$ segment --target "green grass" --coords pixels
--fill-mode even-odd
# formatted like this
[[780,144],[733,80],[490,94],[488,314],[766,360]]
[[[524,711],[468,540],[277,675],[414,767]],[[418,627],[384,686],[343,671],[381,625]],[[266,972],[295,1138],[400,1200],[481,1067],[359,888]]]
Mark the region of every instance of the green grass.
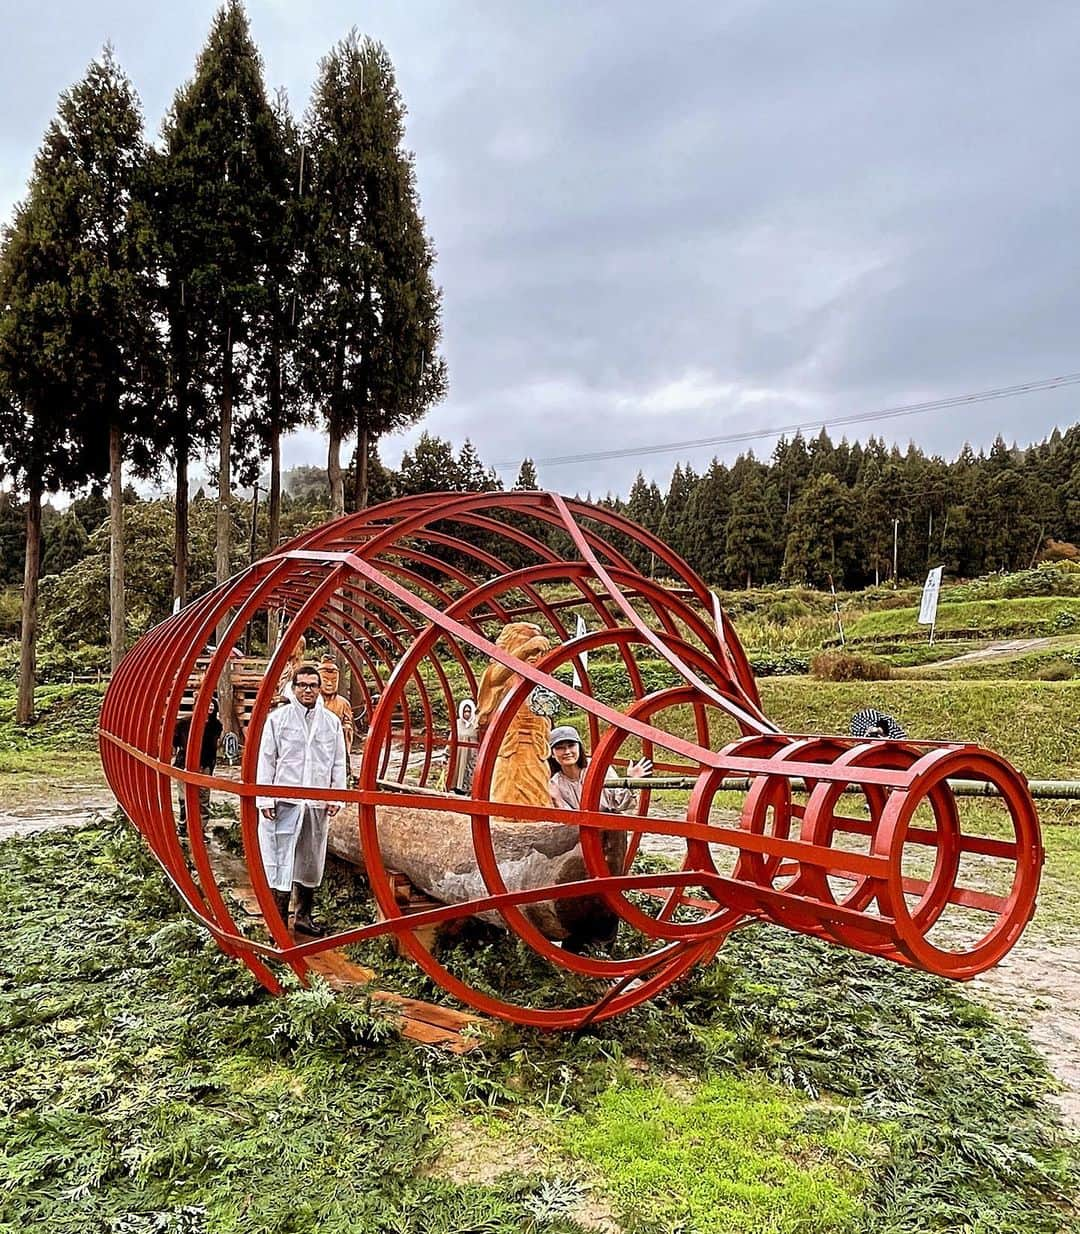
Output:
[[[1077,922],[1080,918],[1080,824],[1049,821],[1043,816],[1042,831],[1046,855],[1036,917],[1032,928],[1050,939],[1076,943]],[[1077,803],[1072,803],[1074,815],[1080,812],[1076,810]]]
[[[179,913],[164,879],[128,828],[109,824],[0,844],[8,926],[0,935],[0,1230],[286,1234],[382,1231],[580,1231],[568,1199],[599,1187],[630,1231],[724,1229],[716,1198],[743,1205],[744,1229],[861,1231],[890,1234],[968,1229],[1017,1234],[1056,1234],[1070,1217],[1067,1201],[1075,1182],[1070,1148],[1044,1101],[1046,1070],[1022,1037],[940,981],[773,929],[754,926],[730,939],[713,962],[655,1003],[573,1037],[502,1028],[461,1059],[405,1044],[363,995],[335,996],[322,986],[271,999]],[[439,1163],[460,1126],[479,1116],[505,1128],[503,1169],[450,1178]],[[501,935],[474,945],[471,963],[529,983],[542,980],[542,963]],[[543,1129],[551,1150],[526,1162],[515,1155],[512,1130],[518,1117]],[[663,1134],[632,1136],[651,1117]]]
[[0,685],[0,755],[13,755],[39,750],[67,753],[73,751],[92,751],[97,747],[96,730],[98,716],[106,687],[105,683],[40,686],[35,692],[36,720],[31,726],[15,724],[16,694],[14,683],[8,682]]
[[0,684],[0,810],[33,809],[45,802],[76,804],[78,799],[72,792],[77,786],[102,794],[106,787],[97,750],[96,725],[105,685],[89,684],[42,686],[34,694],[39,719],[29,727],[15,724],[15,686],[10,682]]
[[[974,649],[970,640],[960,640],[944,641],[936,639],[934,645],[929,645],[928,633],[924,632],[921,636],[916,636],[910,641],[902,641],[895,643],[876,643],[873,650],[875,655],[886,660],[895,668],[918,668],[970,652]],[[922,673],[914,673],[915,677]]]
[[597,1170],[614,1207],[628,1225],[648,1223],[662,1229],[690,1228],[703,1234],[827,1234],[865,1228],[866,1213],[860,1199],[880,1135],[868,1125],[850,1118],[846,1111],[780,1099],[772,1085],[724,1076],[710,1079],[688,1097],[672,1096],[657,1084],[616,1087],[602,1093],[594,1110],[569,1120],[564,1130],[565,1149]]
[[787,732],[847,733],[851,715],[861,707],[876,706],[898,717],[912,738],[976,742],[999,752],[1030,778],[1080,778],[1080,682],[938,681],[899,680],[867,683],[829,683],[800,678],[779,678],[762,680],[760,687],[765,712]]
[[[936,629],[943,635],[961,631],[975,633],[987,637],[1023,636],[1034,637],[1066,632],[1080,624],[1080,599],[1072,597],[1039,596],[996,600],[978,600],[941,604],[938,609]],[[867,612],[844,624],[846,633],[851,641],[871,641],[916,634],[922,628],[917,623],[918,606],[906,608]]]

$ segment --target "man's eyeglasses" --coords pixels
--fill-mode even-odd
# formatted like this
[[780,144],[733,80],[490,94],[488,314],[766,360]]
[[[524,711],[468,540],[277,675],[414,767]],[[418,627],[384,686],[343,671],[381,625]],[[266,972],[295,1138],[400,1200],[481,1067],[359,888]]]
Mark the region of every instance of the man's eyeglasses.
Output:
[[295,684],[294,689],[299,691],[302,690],[316,690],[320,689],[320,684],[312,682],[300,682]]

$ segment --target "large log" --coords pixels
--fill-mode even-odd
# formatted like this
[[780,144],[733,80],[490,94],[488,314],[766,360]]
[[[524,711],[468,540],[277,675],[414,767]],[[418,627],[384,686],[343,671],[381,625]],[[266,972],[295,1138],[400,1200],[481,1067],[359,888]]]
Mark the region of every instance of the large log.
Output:
[[[381,805],[377,809],[380,854],[387,869],[405,874],[413,885],[434,899],[450,905],[490,895],[476,864],[470,816],[449,810],[427,810]],[[574,882],[587,878],[577,827],[567,822],[533,823],[491,821],[493,847],[502,878],[510,891]],[[608,938],[618,925],[618,918],[600,897],[593,895],[555,901],[542,901],[524,908],[525,916],[549,939],[579,942]],[[330,824],[329,851],[356,864],[364,864],[354,808],[342,811]],[[605,856],[611,872],[621,872],[627,845],[626,832],[604,831],[603,838]],[[506,924],[498,912],[480,913],[481,918],[499,925]]]

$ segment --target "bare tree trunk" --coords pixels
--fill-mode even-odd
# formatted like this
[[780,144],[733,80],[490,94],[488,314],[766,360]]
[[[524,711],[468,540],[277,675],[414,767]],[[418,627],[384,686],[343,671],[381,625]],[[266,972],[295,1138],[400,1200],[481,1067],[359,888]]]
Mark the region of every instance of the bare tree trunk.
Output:
[[1040,527],[1033,551],[1027,567],[1030,571],[1034,567],[1042,546],[1045,530],[1045,523]]
[[216,580],[218,584],[225,582],[231,575],[231,447],[233,408],[231,330],[227,332],[223,360],[223,371],[220,401],[220,421],[218,503],[216,534]]
[[279,328],[275,327],[271,344],[270,369],[268,382],[270,413],[270,475],[267,510],[268,516],[268,547],[271,552],[277,547],[280,535],[281,473],[281,461],[280,442],[283,417],[281,340],[279,336]]
[[341,399],[343,388],[344,349],[340,339],[335,353],[334,370],[331,388],[329,414],[327,419],[328,439],[328,462],[327,466],[330,491],[331,517],[341,517],[344,513],[344,481],[340,458],[342,438]]
[[125,588],[125,543],[122,477],[122,431],[118,422],[110,424],[109,437],[110,495],[110,561],[109,590],[110,612],[110,648],[111,670],[115,672],[124,654],[126,629]]
[[327,467],[330,491],[331,517],[341,517],[344,513],[344,477],[340,459],[342,435],[331,422],[328,434],[328,457]]
[[179,606],[183,607],[186,602],[188,567],[189,521],[188,473],[189,469],[189,445],[186,423],[181,423],[176,436],[174,445],[176,460],[174,528],[174,573],[173,592],[174,600],[179,600]]
[[[233,404],[231,327],[226,332],[220,405],[219,480],[219,497],[216,533],[216,580],[220,585],[229,578],[231,570],[231,447]],[[226,731],[238,731],[233,711],[232,665],[231,658],[227,663],[218,684],[220,706],[219,715]],[[225,636],[229,621],[227,613],[218,624],[217,639],[219,644]]]
[[[280,538],[281,500],[281,426],[284,414],[282,392],[282,351],[279,327],[275,326],[271,343],[270,366],[268,385],[270,410],[270,477],[267,498],[268,532],[268,551],[273,552],[278,546]],[[279,637],[279,616],[276,608],[267,612],[267,656],[271,655]],[[280,317],[280,304],[276,297],[275,302]]]
[[[275,419],[272,428],[270,442],[270,475],[267,510],[268,514],[268,549],[271,553],[277,548],[280,536],[281,492],[281,458],[279,421]],[[269,610],[267,616],[267,655],[271,654],[277,642],[279,631],[278,609]]]
[[359,511],[367,508],[369,489],[369,459],[370,439],[369,430],[362,415],[358,426],[355,474],[354,501],[354,510]]
[[275,425],[272,432],[270,447],[270,477],[268,495],[268,547],[271,552],[277,548],[280,538],[281,498],[281,452],[280,429]]
[[[189,388],[186,346],[187,341],[185,317],[182,309],[169,313],[170,353],[169,383],[176,400],[172,442],[175,457],[174,526],[173,548],[174,558],[173,591],[174,609],[182,608],[187,602],[189,556],[189,471],[191,444],[191,427],[189,421]],[[181,305],[184,299],[184,285],[180,283]]]
[[257,482],[252,485],[252,503],[249,539],[249,564],[256,560],[257,546],[258,513],[259,499],[259,486]]
[[34,718],[34,690],[36,682],[36,649],[38,592],[41,558],[41,507],[43,487],[40,475],[31,475],[28,479],[24,581],[22,603],[20,658],[16,721],[22,724],[30,723]]

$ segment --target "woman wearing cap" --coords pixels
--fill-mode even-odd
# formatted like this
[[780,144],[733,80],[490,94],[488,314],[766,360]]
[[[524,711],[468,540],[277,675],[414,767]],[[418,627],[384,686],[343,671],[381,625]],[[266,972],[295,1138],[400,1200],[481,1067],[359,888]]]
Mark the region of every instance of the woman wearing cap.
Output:
[[[550,738],[550,755],[548,762],[551,770],[550,789],[553,804],[559,808],[581,809],[583,773],[588,764],[579,733],[572,725],[562,725],[551,731]],[[602,791],[600,802],[601,811],[613,813],[625,813],[634,807],[637,797],[636,791],[629,788],[607,788]],[[652,773],[652,761],[646,758],[627,766],[626,778],[644,778]]]

